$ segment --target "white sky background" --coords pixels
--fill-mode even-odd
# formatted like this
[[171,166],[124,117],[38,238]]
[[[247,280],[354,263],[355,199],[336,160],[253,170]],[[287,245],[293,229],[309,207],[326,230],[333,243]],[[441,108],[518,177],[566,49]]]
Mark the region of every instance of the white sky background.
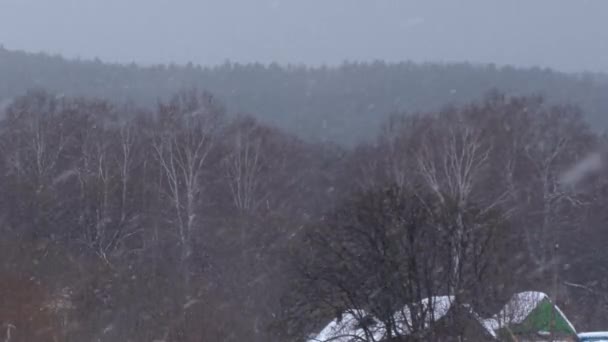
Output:
[[348,60],[474,61],[523,66],[540,65],[567,71],[608,71],[608,0],[278,0],[0,0],[0,41],[6,48],[59,53],[68,57],[99,58],[110,62],[169,63],[219,64],[226,60],[318,64],[322,63],[335,64]]

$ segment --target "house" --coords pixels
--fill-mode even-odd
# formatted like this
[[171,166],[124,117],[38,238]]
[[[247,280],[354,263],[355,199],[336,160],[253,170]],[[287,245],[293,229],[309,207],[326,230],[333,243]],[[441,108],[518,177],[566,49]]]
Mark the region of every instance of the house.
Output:
[[545,341],[558,338],[561,341],[576,341],[576,330],[572,324],[565,315],[550,299],[547,295],[541,292],[528,291],[515,294],[497,315],[489,319],[484,320],[483,323],[488,331],[493,331],[499,340],[526,341]]
[[349,310],[343,313],[341,317],[330,322],[317,334],[309,338],[307,342],[327,342],[382,341],[390,341],[390,336],[409,336],[415,331],[420,334],[422,339],[435,339],[439,338],[443,341],[449,341],[451,337],[456,336],[459,341],[485,341],[494,339],[494,335],[488,332],[480,319],[468,306],[464,305],[457,308],[454,304],[454,296],[437,296],[424,299],[417,303],[409,303],[393,314],[393,330],[388,335],[387,326],[371,315],[363,310]]
[[362,310],[350,310],[342,314],[340,318],[332,321],[320,332],[309,338],[308,342],[390,341],[389,336],[410,336],[415,332],[422,335],[415,337],[422,340],[461,341],[489,341],[496,340],[528,342],[553,340],[562,341],[576,341],[576,329],[563,313],[550,299],[545,293],[529,291],[515,294],[499,313],[488,319],[483,319],[467,304],[456,305],[453,296],[439,296],[426,298],[417,303],[410,303],[394,313],[391,334],[388,334],[386,325],[372,315]]

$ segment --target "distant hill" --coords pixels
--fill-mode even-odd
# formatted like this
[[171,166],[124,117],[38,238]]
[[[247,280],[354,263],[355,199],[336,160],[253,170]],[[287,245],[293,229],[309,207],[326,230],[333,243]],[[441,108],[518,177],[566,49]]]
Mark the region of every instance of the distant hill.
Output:
[[231,113],[248,113],[312,140],[331,140],[346,144],[374,137],[381,125],[391,113],[433,110],[448,104],[460,104],[477,99],[489,90],[494,89],[510,94],[542,94],[551,102],[579,105],[595,128],[602,130],[608,127],[608,76],[600,74],[567,74],[539,68],[523,69],[490,65],[456,64],[419,64],[408,62],[389,64],[383,62],[365,63],[346,63],[336,68],[226,63],[220,66],[205,68],[192,65],[143,67],[135,65],[106,64],[100,61],[68,60],[58,56],[12,51],[0,47],[0,103],[33,88],[44,88],[60,94],[105,98],[117,102],[132,101],[141,105],[151,105],[183,88],[195,87],[210,91],[223,101]]

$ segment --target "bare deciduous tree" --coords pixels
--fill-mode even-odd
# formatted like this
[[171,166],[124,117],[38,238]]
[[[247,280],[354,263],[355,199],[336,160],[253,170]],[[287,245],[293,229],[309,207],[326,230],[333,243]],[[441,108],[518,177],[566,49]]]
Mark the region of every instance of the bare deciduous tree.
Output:
[[[355,196],[311,233],[308,243],[312,251],[304,253],[300,274],[304,277],[297,279],[306,294],[303,299],[310,305],[323,307],[338,316],[346,310],[366,310],[381,322],[386,339],[407,337],[428,338],[429,326],[432,322],[433,306],[421,307],[417,304],[431,297],[444,295],[467,296],[462,292],[454,293],[453,276],[454,265],[452,245],[457,238],[467,252],[459,261],[458,275],[466,285],[474,281],[484,283],[486,274],[490,269],[486,263],[494,259],[491,254],[498,251],[488,247],[495,243],[498,236],[493,233],[505,223],[495,210],[482,211],[471,203],[457,211],[445,211],[445,205],[433,193],[421,188],[404,188],[395,186],[380,190],[371,190]],[[466,236],[459,236],[455,229],[446,230],[447,222],[453,222],[459,218],[466,232]],[[395,321],[395,312],[412,318],[400,323]],[[376,341],[372,334],[366,334],[366,341]]]
[[201,229],[203,221],[199,219],[203,197],[205,182],[204,174],[208,158],[212,150],[218,142],[217,134],[221,126],[222,110],[215,102],[214,98],[207,94],[191,91],[180,94],[167,104],[161,104],[159,109],[158,128],[153,144],[153,148],[161,171],[163,184],[161,188],[173,208],[173,218],[170,222],[175,225],[180,254],[180,263],[179,267],[182,273],[183,289],[183,311],[188,310],[191,301],[198,301],[198,291],[194,290],[191,282],[193,261],[191,257],[193,252],[196,229]]
[[260,136],[264,133],[258,125],[250,120],[234,123],[233,132],[229,132],[230,141],[228,155],[223,159],[223,164],[233,203],[236,209],[240,212],[250,214],[257,210],[259,206],[267,196],[261,191],[267,191],[270,189],[262,189],[262,183],[261,174],[264,168],[267,167],[264,153],[262,143],[264,137]]

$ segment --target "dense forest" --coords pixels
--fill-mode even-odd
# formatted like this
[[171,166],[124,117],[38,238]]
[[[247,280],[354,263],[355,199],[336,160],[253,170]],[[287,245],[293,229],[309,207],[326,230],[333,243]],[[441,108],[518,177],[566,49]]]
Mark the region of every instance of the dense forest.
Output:
[[[390,341],[442,340],[420,320],[405,331],[396,329],[391,314],[397,308],[433,296],[448,295],[489,317],[516,291],[533,290],[549,293],[579,329],[599,329],[608,310],[608,254],[604,248],[608,179],[598,168],[604,162],[601,112],[608,104],[600,95],[608,86],[601,75],[575,76],[537,69],[526,70],[468,65],[365,64],[349,63],[337,68],[317,68],[227,64],[216,68],[122,66],[1,50],[0,55],[0,92],[5,99],[0,127],[0,237],[0,324],[13,341],[304,341],[346,310],[363,309],[380,319]],[[467,338],[466,326],[456,320],[442,331],[449,336]]]
[[31,88],[43,88],[68,96],[81,96],[107,99],[117,103],[133,102],[142,105],[155,106],[159,100],[165,100],[178,91],[194,88],[211,92],[223,102],[230,114],[249,114],[307,140],[337,142],[351,146],[363,140],[371,141],[391,114],[403,112],[411,113],[438,110],[448,104],[460,105],[481,99],[488,90],[496,89],[508,95],[542,95],[551,103],[580,105],[594,127],[602,130],[608,127],[608,100],[605,95],[608,91],[608,79],[602,74],[567,74],[539,68],[525,69],[506,66],[461,64],[418,64],[410,62],[391,64],[380,61],[369,63],[346,62],[338,67],[309,67],[301,65],[282,66],[277,64],[265,65],[256,63],[243,65],[228,62],[216,67],[166,65],[150,66],[107,64],[100,61],[68,60],[61,57],[7,50],[0,47],[0,101],[20,95]]

